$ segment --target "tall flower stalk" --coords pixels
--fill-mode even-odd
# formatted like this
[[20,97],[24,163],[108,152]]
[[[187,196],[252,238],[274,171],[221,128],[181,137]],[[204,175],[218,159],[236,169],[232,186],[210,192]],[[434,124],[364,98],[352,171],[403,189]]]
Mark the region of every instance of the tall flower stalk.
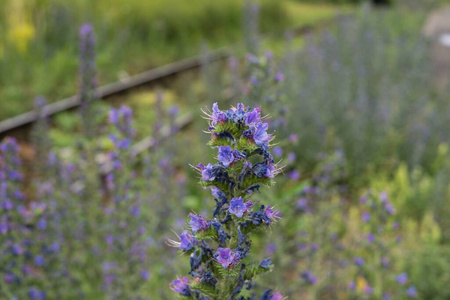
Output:
[[[256,299],[256,294],[250,291],[253,286],[252,281],[259,275],[269,272],[273,267],[269,257],[260,262],[248,262],[252,243],[250,236],[255,231],[268,228],[277,218],[278,214],[271,205],[261,203],[256,197],[249,199],[262,186],[271,186],[275,175],[281,170],[274,162],[273,157],[269,150],[273,136],[267,132],[268,125],[261,116],[260,107],[245,107],[242,103],[223,112],[215,102],[211,112],[206,113],[209,123],[208,131],[211,135],[209,145],[217,150],[217,163],[200,164],[194,167],[201,177],[200,184],[210,188],[216,204],[210,220],[191,212],[188,230],[184,230],[177,241],[169,240],[169,245],[177,247],[186,255],[190,255],[191,278],[181,276],[172,282],[171,289],[183,297],[194,299]],[[263,292],[261,299],[271,300],[283,298],[280,293],[270,289]]]
[[80,57],[79,61],[80,83],[79,93],[80,103],[80,110],[83,123],[83,129],[86,136],[91,138],[95,137],[96,132],[95,123],[95,114],[91,102],[95,100],[95,89],[97,85],[96,72],[95,34],[91,24],[85,24],[80,27],[79,34],[79,45]]

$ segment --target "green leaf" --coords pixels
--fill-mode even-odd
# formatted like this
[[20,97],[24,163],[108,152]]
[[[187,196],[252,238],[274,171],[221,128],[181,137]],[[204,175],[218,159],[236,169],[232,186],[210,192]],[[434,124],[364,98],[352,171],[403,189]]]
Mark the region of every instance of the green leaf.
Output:
[[273,268],[273,265],[272,265],[267,269],[262,267],[258,265],[253,265],[255,264],[251,265],[248,265],[245,271],[244,278],[246,280],[253,280],[254,277],[259,276],[266,273],[271,272]]
[[209,297],[213,297],[215,296],[215,292],[216,290],[214,286],[208,284],[202,283],[199,281],[195,281],[190,284],[191,289],[196,290],[200,292]]

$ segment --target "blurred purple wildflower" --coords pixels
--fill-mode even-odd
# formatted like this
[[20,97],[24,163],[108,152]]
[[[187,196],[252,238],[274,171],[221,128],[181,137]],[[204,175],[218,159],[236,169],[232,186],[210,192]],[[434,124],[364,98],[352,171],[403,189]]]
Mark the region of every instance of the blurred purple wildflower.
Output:
[[371,217],[370,213],[366,212],[365,211],[362,215],[362,221],[366,223],[370,221]]
[[306,283],[312,285],[316,284],[318,280],[316,276],[314,276],[314,275],[311,271],[307,270],[301,274],[301,278],[305,280]]
[[283,155],[283,151],[281,147],[277,146],[273,148],[273,152],[274,156],[279,157],[281,157]]
[[408,281],[408,277],[406,273],[401,273],[403,274],[398,275],[396,278],[397,283],[401,285],[405,285],[407,282]]
[[365,261],[364,260],[362,257],[355,257],[353,260],[354,264],[360,267],[364,266]]
[[413,298],[417,297],[418,294],[416,289],[415,286],[410,286],[407,291],[406,293],[408,297]]

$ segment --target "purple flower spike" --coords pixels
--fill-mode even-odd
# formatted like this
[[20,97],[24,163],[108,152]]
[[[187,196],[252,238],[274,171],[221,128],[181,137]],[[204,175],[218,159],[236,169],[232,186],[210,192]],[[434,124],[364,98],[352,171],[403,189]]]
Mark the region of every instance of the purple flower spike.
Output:
[[284,81],[285,77],[283,73],[282,72],[278,72],[275,76],[275,80],[276,82],[280,82]]
[[397,283],[401,285],[405,285],[407,282],[408,281],[408,277],[406,273],[401,273],[403,274],[398,275],[396,278]]
[[289,141],[292,143],[296,143],[298,140],[298,135],[296,134],[291,134],[289,137]]
[[298,170],[294,170],[290,172],[287,175],[291,180],[296,181],[300,179],[300,172]]
[[360,201],[362,204],[366,204],[368,200],[368,196],[367,195],[363,195],[360,199]]
[[10,284],[14,282],[15,278],[16,277],[12,274],[10,274],[6,273],[5,275],[4,273],[4,281],[6,284]]
[[184,252],[191,250],[195,245],[196,244],[196,240],[193,236],[189,231],[185,230],[180,236],[180,243],[179,248]]
[[87,23],[85,24],[84,24],[80,27],[79,32],[80,36],[85,36],[89,34],[93,33],[93,26],[91,24]]
[[118,110],[114,109],[111,109],[109,112],[109,122],[112,124],[117,124],[119,121],[119,114]]
[[371,294],[373,293],[373,289],[370,285],[366,284],[366,286],[364,288],[364,293],[367,294]]
[[311,271],[307,270],[301,274],[301,278],[303,278],[307,284],[313,285],[317,283],[318,279],[317,278]]
[[383,257],[381,260],[382,266],[386,268],[388,267],[390,262],[388,258],[387,257]]
[[141,273],[141,278],[144,280],[148,280],[150,276],[149,272],[147,270],[143,270]]
[[291,151],[288,155],[288,161],[292,163],[293,162],[296,160],[296,154],[292,152]]
[[375,237],[374,235],[370,233],[370,234],[367,235],[367,241],[370,243],[374,243],[375,241]]
[[42,300],[46,298],[46,293],[43,291],[37,289],[33,287],[33,288],[30,289],[28,293],[29,298],[33,300]]
[[14,244],[12,247],[12,251],[14,255],[19,255],[23,254],[25,250],[18,244]]
[[189,277],[179,277],[171,283],[170,288],[174,291],[181,294],[182,295],[187,297],[191,296],[190,288],[189,286],[190,282],[188,278]]
[[35,258],[34,263],[35,261],[36,266],[39,266],[40,267],[44,265],[45,263],[44,257],[41,255],[37,255]]
[[388,213],[388,214],[393,215],[395,214],[395,210],[394,206],[390,203],[387,203],[385,206],[385,208]]
[[268,146],[269,141],[270,139],[270,135],[267,133],[268,125],[267,123],[259,123],[253,127],[253,136],[255,143],[259,146]]
[[245,200],[241,197],[237,197],[239,198],[233,198],[230,202],[229,212],[232,214],[233,214],[240,218],[242,217],[244,213],[248,212],[248,209],[252,206],[252,202],[250,201],[249,201],[245,203],[243,201]]
[[279,157],[281,157],[283,155],[283,151],[281,147],[277,146],[273,148],[273,152],[274,156]]
[[407,291],[407,293],[406,291],[408,297],[413,298],[417,297],[417,291],[415,287],[414,286],[410,286]]
[[366,223],[370,221],[371,218],[370,213],[366,212],[365,211],[362,215],[362,221]]
[[197,232],[198,231],[207,229],[209,226],[206,221],[202,218],[202,216],[195,214],[191,213],[190,212],[189,217],[191,217],[190,223],[189,223],[191,227],[193,232]]
[[220,264],[225,268],[227,268],[231,265],[236,263],[239,261],[240,257],[239,253],[234,253],[231,249],[227,248],[218,248],[215,257]]
[[202,180],[207,181],[213,181],[215,179],[215,175],[213,175],[213,165],[209,164],[205,167],[203,167],[202,172]]
[[218,149],[218,160],[226,167],[228,167],[234,161],[235,157],[234,157],[232,148],[229,146],[219,146]]
[[364,266],[365,261],[364,260],[363,258],[359,257],[355,257],[353,260],[354,264],[360,267]]

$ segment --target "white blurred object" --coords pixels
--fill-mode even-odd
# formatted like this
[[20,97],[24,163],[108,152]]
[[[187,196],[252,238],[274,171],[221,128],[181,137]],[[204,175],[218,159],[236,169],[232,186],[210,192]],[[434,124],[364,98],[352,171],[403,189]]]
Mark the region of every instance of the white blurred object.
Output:
[[450,47],[450,33],[444,33],[446,34],[442,34],[439,39],[439,42],[443,45],[447,47]]

